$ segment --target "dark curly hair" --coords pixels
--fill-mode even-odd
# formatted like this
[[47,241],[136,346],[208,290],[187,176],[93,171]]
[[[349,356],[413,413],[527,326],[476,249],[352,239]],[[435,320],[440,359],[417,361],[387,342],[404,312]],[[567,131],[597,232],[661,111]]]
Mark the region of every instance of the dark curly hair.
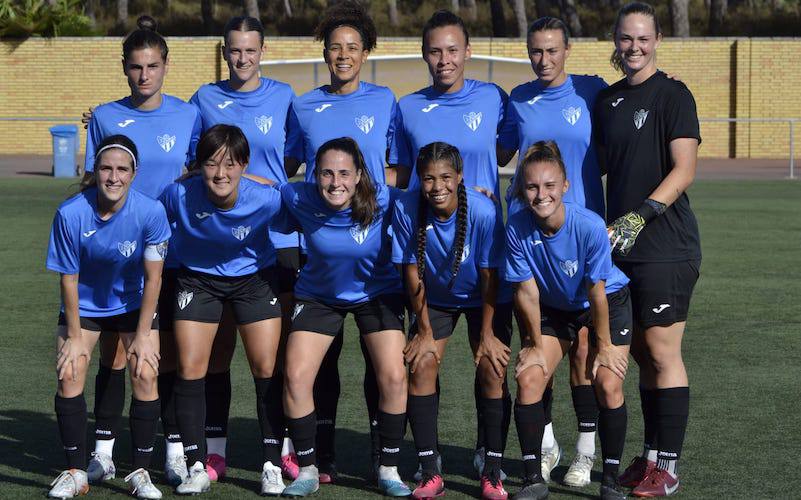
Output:
[[327,9],[325,15],[315,29],[314,35],[316,41],[322,41],[326,47],[328,47],[331,34],[338,28],[345,26],[352,28],[360,33],[364,50],[371,51],[377,46],[377,31],[374,23],[372,19],[361,4],[347,0],[333,5]]
[[[460,175],[463,171],[463,162],[458,148],[443,142],[433,142],[420,149],[416,163],[416,172],[421,179],[428,167],[440,161],[447,163]],[[461,264],[467,232],[467,212],[468,206],[466,189],[463,180],[459,183],[457,190],[457,207],[456,230],[452,250],[451,278],[449,284],[449,289],[453,286]],[[425,271],[425,256],[427,233],[428,202],[421,189],[417,218],[417,252],[416,257],[418,269],[418,277],[420,281],[419,292],[424,281]]]

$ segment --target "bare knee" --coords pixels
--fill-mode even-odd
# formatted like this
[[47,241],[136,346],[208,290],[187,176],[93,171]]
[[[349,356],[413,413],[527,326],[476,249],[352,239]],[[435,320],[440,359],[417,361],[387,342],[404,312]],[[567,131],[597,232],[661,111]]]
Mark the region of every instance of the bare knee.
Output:
[[414,372],[410,374],[410,394],[422,396],[433,394],[436,390],[436,381],[439,366],[434,356],[429,354],[424,356],[422,360],[418,362]]
[[548,381],[544,375],[542,368],[538,366],[531,366],[517,376],[518,388],[518,398],[522,404],[532,404],[541,400]]
[[378,381],[380,390],[384,399],[393,399],[399,397],[405,397],[407,390],[407,380],[406,371],[402,365],[383,370],[378,375]]
[[479,363],[477,370],[482,396],[486,398],[497,399],[503,397],[503,388],[506,377],[506,373],[504,368],[503,376],[498,376],[493,367],[491,362],[486,358],[482,358]]
[[601,407],[613,409],[621,406],[624,401],[623,380],[607,369],[599,369],[597,376],[593,384],[595,388],[598,403]]
[[139,377],[131,369],[131,377],[132,391],[135,398],[141,400],[149,400],[154,399],[158,396],[157,383],[157,372],[148,365],[141,370]]

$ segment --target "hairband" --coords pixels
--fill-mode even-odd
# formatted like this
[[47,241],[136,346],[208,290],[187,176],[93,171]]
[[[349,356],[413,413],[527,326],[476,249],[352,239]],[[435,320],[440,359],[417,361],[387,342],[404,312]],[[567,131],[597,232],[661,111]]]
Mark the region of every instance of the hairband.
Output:
[[136,158],[132,151],[123,145],[114,143],[115,144],[109,144],[101,148],[96,152],[95,157],[99,158],[101,153],[109,149],[116,148],[121,149],[128,153],[132,157],[133,167],[136,170],[137,164]]

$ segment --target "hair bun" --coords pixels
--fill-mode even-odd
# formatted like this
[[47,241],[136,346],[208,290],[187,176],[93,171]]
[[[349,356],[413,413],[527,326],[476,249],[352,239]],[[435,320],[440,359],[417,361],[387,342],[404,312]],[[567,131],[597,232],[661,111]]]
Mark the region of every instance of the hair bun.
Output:
[[138,29],[154,31],[158,31],[157,30],[158,25],[156,20],[150,16],[146,15],[143,15],[138,18],[136,22]]

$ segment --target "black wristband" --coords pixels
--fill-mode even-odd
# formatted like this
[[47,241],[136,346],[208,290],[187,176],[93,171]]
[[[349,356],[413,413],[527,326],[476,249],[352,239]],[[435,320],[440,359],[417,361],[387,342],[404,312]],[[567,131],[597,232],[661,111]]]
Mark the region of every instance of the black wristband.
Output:
[[650,198],[645,200],[641,206],[635,212],[642,217],[646,224],[660,215],[663,214],[666,209],[666,205]]

